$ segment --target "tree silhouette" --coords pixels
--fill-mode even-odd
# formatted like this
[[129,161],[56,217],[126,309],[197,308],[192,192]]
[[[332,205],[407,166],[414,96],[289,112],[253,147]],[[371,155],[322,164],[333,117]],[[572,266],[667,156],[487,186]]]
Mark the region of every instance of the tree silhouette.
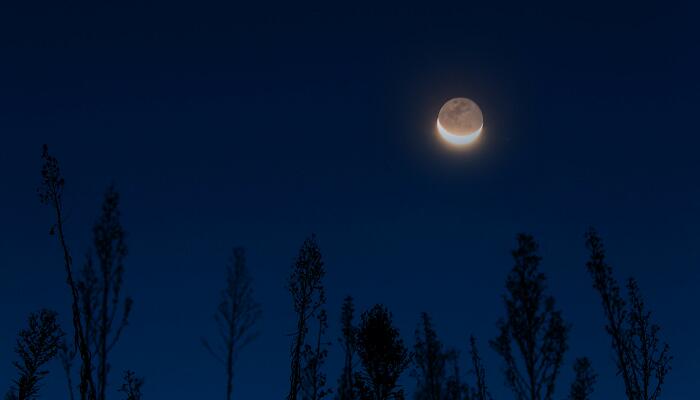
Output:
[[337,400],[357,400],[357,394],[355,390],[354,376],[354,372],[356,345],[356,329],[353,324],[354,314],[354,305],[352,296],[347,296],[344,300],[341,312],[341,331],[342,335],[340,341],[344,354],[344,362],[342,372],[338,381],[338,385],[336,397]]
[[[127,324],[133,301],[128,297],[123,301],[121,317],[115,326],[115,321],[120,307],[124,268],[123,260],[127,253],[127,248],[125,242],[125,233],[120,221],[119,195],[113,186],[109,186],[105,193],[100,216],[93,227],[94,248],[99,262],[99,273],[96,280],[97,285],[90,286],[97,290],[96,297],[96,307],[92,308],[94,315],[84,312],[86,332],[93,331],[94,353],[97,363],[97,394],[99,400],[104,400],[109,369],[108,355],[116,344],[124,328]],[[86,264],[86,269],[92,267],[92,261]],[[91,279],[95,276],[94,271],[90,271]],[[90,299],[88,294],[86,300]]]
[[56,234],[63,253],[63,262],[66,273],[66,280],[71,292],[72,300],[71,307],[74,332],[74,344],[81,358],[79,391],[81,396],[81,400],[96,400],[96,393],[94,381],[92,375],[92,357],[89,344],[85,337],[82,321],[78,288],[73,276],[73,263],[69,248],[66,241],[64,231],[63,192],[65,184],[57,159],[48,153],[48,147],[44,144],[42,153],[43,165],[41,171],[42,179],[38,192],[41,202],[51,207],[55,218],[50,230],[50,234]]
[[297,316],[297,323],[296,330],[293,334],[293,342],[291,350],[290,390],[287,399],[296,400],[300,390],[302,378],[302,352],[306,343],[306,337],[309,328],[308,323],[310,319],[316,316],[325,302],[325,292],[322,282],[325,272],[320,250],[314,235],[304,240],[288,280],[288,288],[292,297],[294,310]]
[[57,321],[57,314],[53,311],[43,309],[37,313],[30,314],[28,321],[28,327],[19,332],[15,350],[21,361],[12,362],[19,373],[19,378],[14,381],[14,386],[6,396],[6,399],[28,400],[37,398],[40,387],[40,382],[49,372],[41,368],[56,355],[63,339],[64,334]]
[[141,389],[144,382],[143,378],[137,377],[133,371],[128,370],[124,372],[123,379],[123,383],[119,390],[120,392],[125,393],[126,397],[125,400],[142,400]]
[[605,260],[605,250],[601,239],[595,230],[591,229],[586,233],[586,245],[590,254],[586,266],[593,279],[593,285],[601,297],[604,313],[607,321],[606,330],[610,336],[619,374],[622,378],[628,400],[654,400],[659,398],[665,378],[670,369],[671,358],[668,344],[661,345],[658,335],[660,327],[651,322],[651,313],[647,311],[635,280],[630,278],[627,285],[629,304],[622,298],[620,288],[612,273],[612,269]]
[[444,400],[471,400],[470,393],[470,389],[467,384],[462,381],[461,376],[461,372],[459,366],[459,354],[455,351],[450,351],[446,360],[446,369],[449,373],[446,378],[445,387],[445,393]]
[[421,315],[421,319],[415,331],[415,336],[414,355],[413,359],[415,367],[412,373],[417,382],[414,398],[417,400],[442,400],[446,394],[447,379],[446,374],[447,362],[453,352],[445,351],[442,343],[438,338],[430,317],[427,313],[423,312]]
[[221,295],[221,300],[214,318],[218,328],[220,344],[215,347],[211,346],[209,342],[203,339],[203,344],[213,357],[224,365],[226,372],[226,399],[230,400],[232,396],[234,371],[234,362],[239,352],[258,336],[258,332],[253,330],[261,315],[260,305],[254,300],[253,293],[252,279],[246,265],[245,252],[244,248],[235,248],[233,252],[233,257],[227,268],[226,286]]
[[377,400],[404,399],[404,391],[398,387],[398,379],[410,364],[411,360],[411,355],[405,346],[399,332],[392,324],[392,314],[383,306],[378,304],[362,314],[357,333],[357,352],[362,364],[363,369],[361,373],[355,374],[359,393],[361,400]]
[[413,359],[415,368],[412,374],[417,379],[417,386],[413,396],[417,400],[490,400],[491,396],[488,390],[485,377],[485,369],[477,348],[475,338],[471,335],[469,353],[472,365],[472,372],[475,376],[475,383],[473,387],[462,381],[459,365],[459,352],[454,349],[445,349],[443,344],[439,339],[428,314],[422,313],[420,322],[416,332],[416,343],[414,347],[414,355]]
[[478,351],[475,336],[470,336],[470,355],[472,363],[473,372],[475,376],[475,387],[471,389],[469,399],[472,400],[491,400],[492,398],[490,394],[486,383],[485,370],[483,363]]
[[569,398],[571,400],[589,400],[593,391],[593,387],[596,381],[597,377],[593,370],[589,358],[577,358],[574,364],[575,379],[571,386]]
[[[80,301],[81,319],[85,341],[88,343],[91,357],[94,357],[97,345],[97,334],[96,311],[98,307],[99,298],[98,279],[93,264],[92,253],[86,252],[85,261],[82,268],[79,272],[79,278],[77,282],[77,287]],[[72,367],[76,353],[75,348],[71,348],[63,345],[59,351],[59,357],[66,375],[69,392],[69,398],[73,400],[72,373]]]
[[[128,322],[133,303],[129,296],[121,302],[121,291],[123,282],[124,266],[123,262],[127,252],[124,230],[120,222],[119,195],[111,185],[105,192],[101,213],[93,227],[93,247],[99,263],[99,270],[95,267],[92,252],[88,252],[77,285],[80,303],[84,336],[97,366],[95,377],[98,400],[105,400],[109,367],[109,354],[116,344]],[[73,352],[63,350],[60,354],[70,384]],[[121,307],[121,317],[117,318]]]
[[75,355],[75,346],[70,346],[63,340],[60,345],[58,355],[66,377],[69,396],[69,400],[74,400],[74,395],[72,375],[72,367]]
[[323,342],[323,337],[327,329],[327,316],[325,310],[321,309],[317,314],[318,326],[317,336],[314,344],[306,344],[302,353],[303,369],[301,380],[301,398],[304,400],[320,400],[326,397],[330,393],[330,389],[326,388],[326,376],[322,369],[328,354],[327,343]]
[[567,349],[567,339],[569,328],[564,322],[560,311],[556,310],[553,297],[543,295],[546,288],[546,278],[538,269],[541,258],[537,254],[538,246],[533,237],[524,233],[517,236],[518,248],[512,252],[515,264],[506,281],[507,293],[504,297],[506,308],[506,317],[498,322],[500,333],[498,337],[491,341],[491,345],[504,361],[505,366],[506,384],[514,393],[517,400],[551,400],[554,392],[555,382],[560,370],[564,354]]

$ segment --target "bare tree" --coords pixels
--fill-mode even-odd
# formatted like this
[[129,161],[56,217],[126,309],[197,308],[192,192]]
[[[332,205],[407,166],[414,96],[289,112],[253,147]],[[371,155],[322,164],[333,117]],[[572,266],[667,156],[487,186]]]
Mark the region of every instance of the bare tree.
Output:
[[403,372],[407,369],[411,361],[411,355],[405,346],[398,330],[393,326],[391,313],[383,306],[378,304],[362,314],[357,333],[357,351],[364,370],[356,375],[356,380],[361,400],[404,400],[404,393],[398,384],[398,380]]
[[354,314],[354,306],[352,296],[347,296],[344,300],[341,312],[341,331],[342,335],[340,340],[344,355],[344,361],[342,373],[339,379],[336,400],[357,400],[357,395],[355,389],[354,376],[354,372],[356,345],[356,329],[353,324]]
[[325,310],[322,309],[317,313],[318,327],[315,343],[311,344],[306,344],[302,353],[303,369],[301,380],[301,396],[302,400],[320,400],[331,394],[331,389],[326,387],[327,378],[322,369],[328,354],[327,347],[328,343],[324,342],[323,338],[327,329],[327,316]]
[[144,383],[143,378],[137,377],[133,371],[128,370],[124,372],[123,379],[123,383],[119,390],[120,392],[125,393],[126,397],[125,400],[141,400],[142,398],[141,389]]
[[28,327],[19,332],[15,350],[21,361],[12,362],[19,373],[19,378],[14,381],[14,386],[6,396],[7,399],[29,400],[37,398],[40,387],[40,382],[49,372],[41,368],[56,355],[63,339],[64,334],[57,321],[57,316],[54,311],[42,310],[37,313],[30,314],[28,321]]
[[[538,269],[541,258],[537,254],[538,246],[533,237],[524,233],[517,236],[518,246],[512,253],[515,264],[506,281],[507,294],[504,298],[506,309],[506,318],[499,321],[500,335],[491,341],[491,345],[504,361],[505,365],[504,369],[507,384],[515,394],[517,400],[552,400],[555,384],[567,346],[567,340],[569,328],[562,319],[561,312],[555,309],[555,302],[552,296],[545,297],[546,278]],[[513,343],[519,355],[513,351]]]
[[304,241],[292,269],[287,285],[291,295],[295,312],[297,316],[297,323],[296,330],[293,334],[293,342],[291,350],[290,389],[287,400],[297,400],[300,389],[302,377],[302,352],[304,348],[308,331],[308,321],[316,315],[326,301],[324,288],[322,282],[325,272],[320,250],[314,235]]
[[612,269],[605,260],[605,250],[601,239],[595,230],[591,229],[586,234],[586,243],[590,256],[586,266],[593,279],[593,285],[601,297],[604,313],[607,320],[606,330],[611,337],[613,349],[619,374],[622,378],[628,400],[654,400],[658,399],[672,360],[668,344],[661,344],[658,335],[661,327],[651,322],[651,313],[647,311],[635,280],[630,278],[627,285],[629,304],[622,297],[619,285],[612,275]]
[[577,358],[574,364],[575,379],[571,386],[569,400],[589,400],[593,391],[593,387],[597,378],[596,374],[593,372],[589,358]]
[[218,328],[220,343],[216,346],[212,346],[206,339],[202,339],[203,344],[213,357],[224,365],[226,372],[226,399],[231,400],[233,390],[234,364],[239,352],[257,337],[258,333],[254,328],[261,315],[261,306],[254,300],[252,279],[246,265],[245,252],[244,248],[234,248],[232,259],[227,268],[226,286],[221,295],[221,300],[214,318]]
[[73,263],[69,248],[67,244],[64,231],[63,190],[66,183],[60,171],[58,160],[48,152],[48,147],[44,144],[42,156],[44,163],[41,170],[42,180],[38,192],[41,202],[50,206],[54,214],[55,219],[50,231],[51,234],[56,234],[63,253],[63,261],[66,274],[66,280],[71,292],[72,300],[72,319],[74,330],[74,345],[77,349],[81,359],[79,389],[82,400],[96,400],[96,393],[94,381],[92,375],[92,357],[89,344],[85,337],[82,322],[78,289],[73,276]]

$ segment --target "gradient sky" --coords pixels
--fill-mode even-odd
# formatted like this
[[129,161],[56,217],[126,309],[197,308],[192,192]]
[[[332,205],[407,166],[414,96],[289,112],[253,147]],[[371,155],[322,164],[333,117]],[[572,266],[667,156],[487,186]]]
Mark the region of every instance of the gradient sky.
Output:
[[[264,308],[261,337],[240,356],[234,390],[243,399],[281,399],[288,389],[288,352],[295,319],[284,283],[299,246],[308,233],[316,232],[326,261],[331,334],[335,339],[341,298],[352,293],[360,311],[378,302],[388,305],[409,344],[421,310],[431,313],[442,340],[465,351],[469,333],[478,337],[495,398],[508,399],[498,359],[486,342],[497,334],[495,322],[504,312],[501,297],[517,232],[532,232],[539,241],[550,288],[573,331],[556,398],[566,395],[574,357],[588,355],[600,376],[595,399],[622,398],[597,297],[586,272],[583,233],[591,224],[601,231],[618,278],[635,276],[675,357],[663,398],[673,400],[690,399],[700,368],[700,322],[696,319],[700,285],[700,164],[697,119],[700,102],[700,30],[697,4],[560,2],[554,5],[463,1],[457,4],[346,5],[241,7],[166,2],[135,5],[27,4],[27,9],[0,9],[0,315],[0,388],[16,376],[11,365],[14,338],[30,312],[46,306],[59,310],[68,329],[69,296],[57,243],[48,233],[52,217],[37,199],[41,143],[48,143],[62,164],[67,181],[68,234],[74,257],[80,261],[90,242],[90,231],[107,184],[114,182],[122,195],[123,223],[128,232],[125,291],[135,299],[133,318],[113,356],[112,390],[127,367],[146,377],[145,399],[223,398],[223,371],[200,345],[200,336],[214,336],[213,316],[231,247],[245,245],[258,299]],[[436,139],[433,122],[444,100],[463,96],[477,100],[485,114],[485,134],[473,149],[457,153]],[[63,373],[56,361],[44,387],[45,399],[66,395]],[[340,370],[340,347],[332,346],[327,371],[333,385]]]

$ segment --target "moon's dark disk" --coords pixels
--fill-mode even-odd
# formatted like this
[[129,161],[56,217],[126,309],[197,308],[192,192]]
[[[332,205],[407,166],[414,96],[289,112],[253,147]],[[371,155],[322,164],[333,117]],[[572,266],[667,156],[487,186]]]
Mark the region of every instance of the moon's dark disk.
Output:
[[438,131],[445,140],[453,144],[462,145],[471,143],[479,137],[483,128],[483,116],[481,110],[475,102],[466,98],[454,98],[445,103],[440,110],[438,115],[437,126]]

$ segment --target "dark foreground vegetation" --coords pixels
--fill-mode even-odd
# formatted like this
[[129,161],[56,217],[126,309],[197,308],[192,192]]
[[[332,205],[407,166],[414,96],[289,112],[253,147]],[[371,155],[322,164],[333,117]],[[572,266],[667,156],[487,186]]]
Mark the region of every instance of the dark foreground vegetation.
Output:
[[[340,348],[343,353],[343,367],[339,376],[329,379],[324,368],[329,349],[326,298],[323,282],[326,270],[316,238],[312,235],[302,243],[286,282],[297,323],[290,338],[290,364],[287,400],[383,400],[413,398],[417,400],[492,400],[477,339],[469,338],[468,364],[461,367],[459,351],[442,343],[428,313],[420,313],[413,344],[407,344],[393,323],[391,311],[379,303],[364,311],[357,318],[352,296],[346,297],[341,308]],[[15,344],[17,374],[4,398],[24,400],[40,398],[41,380],[50,372],[44,366],[55,357],[59,357],[66,377],[66,396],[71,400],[105,400],[110,373],[109,357],[129,322],[132,300],[121,293],[126,255],[125,231],[120,222],[119,195],[113,186],[106,190],[101,212],[92,228],[93,238],[92,246],[77,266],[64,233],[64,179],[57,160],[44,145],[39,198],[51,210],[50,233],[56,237],[70,297],[72,327],[61,329],[54,311],[40,310],[28,316],[27,326],[20,330]],[[570,366],[564,363],[571,327],[547,290],[546,276],[539,270],[540,259],[536,240],[528,234],[518,234],[512,255],[513,266],[505,281],[504,312],[498,323],[499,334],[487,343],[501,358],[504,380],[516,400],[551,400],[564,397],[555,393],[562,368],[573,368],[575,379],[569,385],[567,397],[573,400],[590,399],[597,377],[589,358],[579,357]],[[654,400],[659,398],[672,359],[668,346],[659,338],[660,328],[654,324],[635,280],[630,278],[622,288],[607,263],[603,243],[596,231],[591,229],[584,236],[590,259],[584,264],[600,297],[610,344],[616,366],[628,400]],[[261,309],[254,297],[253,282],[247,268],[244,249],[238,248],[233,251],[215,320],[219,331],[214,339],[202,339],[203,349],[220,362],[226,377],[222,390],[228,400],[235,397],[235,358],[256,336]],[[120,391],[126,400],[140,400],[144,380],[135,371],[122,371]],[[398,382],[405,373],[416,381],[410,395]],[[622,398],[622,393],[609,393],[605,398]]]

